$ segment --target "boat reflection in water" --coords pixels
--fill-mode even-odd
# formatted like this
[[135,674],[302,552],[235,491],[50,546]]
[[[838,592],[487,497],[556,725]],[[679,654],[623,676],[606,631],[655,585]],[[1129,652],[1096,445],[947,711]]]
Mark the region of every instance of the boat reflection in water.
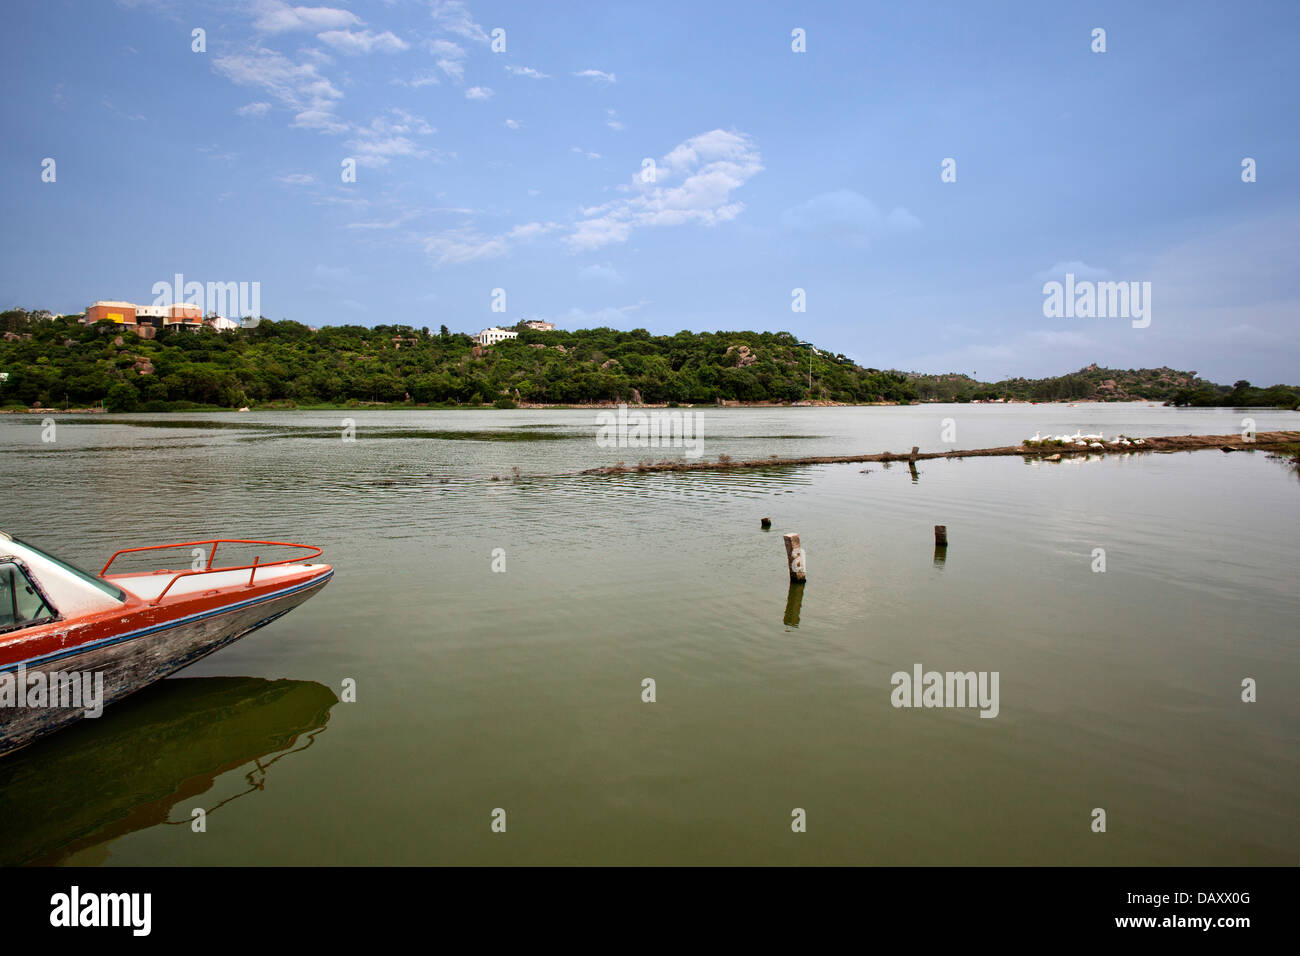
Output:
[[204,809],[211,814],[230,801],[258,790],[274,763],[313,744],[339,699],[332,690],[317,682],[236,677],[167,679],[106,710],[102,718],[85,721],[0,760],[0,864],[59,864],[71,855],[135,831],[161,824],[190,825],[189,806],[183,819],[169,820],[174,805],[209,791],[218,777],[252,762],[244,788]]

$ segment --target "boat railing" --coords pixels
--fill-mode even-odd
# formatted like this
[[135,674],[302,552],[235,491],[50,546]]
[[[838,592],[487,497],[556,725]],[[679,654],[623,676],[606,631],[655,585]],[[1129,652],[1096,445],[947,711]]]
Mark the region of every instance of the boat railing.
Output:
[[[195,541],[122,549],[113,554],[100,572],[101,577],[105,576],[115,561],[122,555],[153,551],[210,546],[204,568],[198,569],[189,569],[176,572],[156,598],[149,602],[151,606],[158,605],[173,585],[182,578],[231,571],[250,570],[247,587],[252,587],[257,570],[272,567],[305,562],[320,556],[324,549],[315,546],[286,542],[245,539],[209,539]],[[218,546],[224,544],[258,545],[293,548],[307,552],[306,554],[265,562],[260,562],[260,555],[255,555],[252,564],[213,567]],[[161,569],[150,573],[169,573],[171,569]]]

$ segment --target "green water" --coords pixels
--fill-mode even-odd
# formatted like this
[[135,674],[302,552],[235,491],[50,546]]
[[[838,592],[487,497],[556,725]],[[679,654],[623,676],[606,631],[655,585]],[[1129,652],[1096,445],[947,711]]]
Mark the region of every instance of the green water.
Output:
[[[217,536],[307,541],[324,547],[336,579],[295,612],[131,701],[0,762],[0,860],[105,864],[729,863],[1294,864],[1300,851],[1300,657],[1295,639],[1300,482],[1292,469],[1261,454],[1205,452],[1041,464],[1015,458],[922,461],[915,479],[904,465],[840,465],[733,472],[573,476],[594,465],[681,456],[681,451],[599,448],[593,411],[439,412],[56,417],[57,440],[43,443],[40,418],[0,415],[0,454],[9,494],[0,506],[0,528],[89,566],[123,546]],[[835,409],[703,409],[705,459],[942,449],[943,418],[953,418],[958,448],[1009,444],[1042,429],[1142,435],[1237,432],[1245,414],[1262,430],[1300,427],[1297,413],[1060,405]],[[976,708],[893,708],[891,674],[924,670],[999,672],[999,715],[983,720]],[[781,532],[799,531],[809,558],[803,595],[790,595]],[[936,561],[932,525],[948,525],[948,553]],[[209,810],[206,833],[188,826],[193,808]],[[1241,701],[1244,678],[1258,681],[1257,703]],[[1106,810],[1106,833],[1091,831],[1094,807]],[[807,832],[791,832],[794,808],[806,811]],[[340,702],[345,678],[356,681],[356,702]],[[656,702],[642,702],[643,679],[655,680]],[[494,809],[505,810],[506,833],[492,832]],[[345,416],[354,419],[356,441],[342,441]],[[1093,572],[1095,548],[1105,549],[1106,572]]]

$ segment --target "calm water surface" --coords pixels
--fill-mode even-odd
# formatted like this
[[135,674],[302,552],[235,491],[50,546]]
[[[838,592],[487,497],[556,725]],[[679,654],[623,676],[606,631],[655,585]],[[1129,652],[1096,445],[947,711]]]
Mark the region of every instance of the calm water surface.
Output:
[[[290,615],[133,699],[0,762],[0,861],[90,864],[744,863],[967,864],[1285,864],[1300,859],[1300,654],[1297,650],[1300,479],[1266,455],[1205,452],[1035,464],[1017,458],[922,461],[915,480],[904,465],[836,465],[706,474],[572,475],[591,466],[681,453],[598,448],[594,412],[554,410],[60,416],[52,443],[35,416],[0,416],[1,528],[94,568],[120,546],[219,536],[299,540],[322,545],[338,573],[330,586]],[[1117,405],[702,410],[705,459],[938,450],[942,418],[954,418],[959,448],[1010,444],[1039,430],[1139,435],[1238,432],[1246,414],[1263,430],[1300,427],[1297,413]],[[927,670],[998,671],[1001,712],[992,720],[971,709],[894,709],[890,676],[920,663]],[[799,531],[808,553],[809,582],[801,595],[789,593],[780,532]],[[947,559],[936,564],[932,525],[949,526]],[[193,807],[209,810],[206,834],[187,826]],[[1241,681],[1258,680],[1258,703],[1241,702]],[[807,810],[807,833],[791,833],[792,809]],[[493,808],[507,811],[507,833],[490,832]],[[1095,807],[1107,810],[1107,833],[1090,832]],[[343,416],[356,420],[356,442],[340,441]],[[344,679],[356,680],[357,702],[339,702]],[[641,702],[645,677],[656,680],[657,702]],[[1106,573],[1092,572],[1094,548],[1105,549]],[[493,573],[493,549],[504,549],[506,572]]]

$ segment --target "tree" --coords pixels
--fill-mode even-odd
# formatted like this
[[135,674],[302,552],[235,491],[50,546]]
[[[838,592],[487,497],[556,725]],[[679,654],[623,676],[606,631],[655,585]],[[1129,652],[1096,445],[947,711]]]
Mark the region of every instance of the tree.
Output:
[[104,401],[105,409],[110,412],[129,412],[134,411],[138,408],[139,394],[133,386],[125,382],[117,382],[110,386]]

